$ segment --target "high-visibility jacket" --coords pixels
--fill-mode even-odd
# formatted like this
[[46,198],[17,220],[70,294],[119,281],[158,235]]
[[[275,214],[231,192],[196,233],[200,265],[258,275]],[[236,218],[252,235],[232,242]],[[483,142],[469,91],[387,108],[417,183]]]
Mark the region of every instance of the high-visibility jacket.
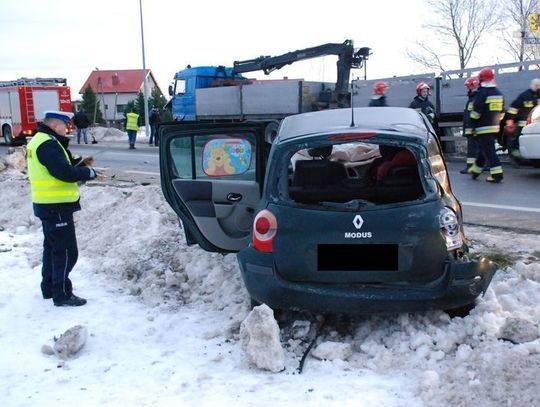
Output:
[[[73,182],[64,182],[52,176],[44,165],[39,160],[37,153],[38,147],[45,142],[50,141],[54,137],[42,132],[36,133],[27,146],[27,156],[29,177],[31,188],[32,202],[39,204],[46,204],[69,203],[77,202],[80,197],[77,183]],[[67,162],[69,162],[69,157],[66,151],[58,141],[56,141],[64,153]]]
[[131,113],[127,113],[126,130],[131,130],[138,131],[139,128],[138,123],[139,115],[133,112],[129,112]]
[[537,92],[532,91],[531,89],[527,89],[527,90],[523,92],[511,103],[511,107],[507,110],[508,118],[516,121],[516,123],[519,127],[523,127],[527,124],[526,121],[531,110],[538,104],[538,100],[539,96]]
[[473,102],[473,107],[470,113],[471,122],[474,129],[474,134],[478,136],[484,134],[491,134],[498,135],[500,128],[500,122],[502,118],[504,110],[504,95],[495,87],[487,87],[481,86],[477,92]]

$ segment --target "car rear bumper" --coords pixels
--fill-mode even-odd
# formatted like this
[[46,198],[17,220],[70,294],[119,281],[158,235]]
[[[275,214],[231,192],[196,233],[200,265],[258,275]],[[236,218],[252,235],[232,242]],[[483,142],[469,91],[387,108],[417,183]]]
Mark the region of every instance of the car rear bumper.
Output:
[[496,265],[487,259],[464,261],[449,261],[445,263],[445,269],[441,279],[424,286],[387,284],[373,285],[351,284],[331,284],[296,282],[285,280],[276,271],[272,265],[272,255],[259,253],[249,247],[239,254],[239,261],[244,282],[252,298],[273,308],[283,309],[304,310],[322,313],[368,314],[372,313],[407,312],[457,308],[471,303],[486,290],[496,270]]
[[522,134],[519,138],[520,150],[520,154],[523,158],[528,159],[540,159],[540,134]]

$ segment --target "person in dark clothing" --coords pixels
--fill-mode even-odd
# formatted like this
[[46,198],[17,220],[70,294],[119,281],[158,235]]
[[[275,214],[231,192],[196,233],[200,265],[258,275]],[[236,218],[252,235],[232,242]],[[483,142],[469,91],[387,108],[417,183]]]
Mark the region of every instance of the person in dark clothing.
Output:
[[380,81],[374,84],[373,89],[373,95],[369,103],[368,107],[388,107],[386,100],[386,94],[389,88],[388,83]]
[[479,79],[474,76],[467,79],[464,84],[467,89],[467,93],[468,99],[465,106],[463,120],[463,134],[467,139],[467,149],[466,168],[460,171],[461,174],[468,174],[468,170],[474,163],[478,154],[479,148],[478,140],[474,134],[470,117],[473,106],[474,99],[480,85]]
[[81,209],[79,202],[80,197],[77,182],[96,178],[96,171],[91,167],[92,159],[80,161],[78,166],[72,165],[76,160],[64,146],[69,141],[64,135],[72,116],[70,112],[48,111],[37,132],[27,146],[28,171],[31,189],[34,214],[41,220],[44,234],[41,291],[44,299],[52,298],[55,306],[82,306],[88,301],[73,294],[73,287],[69,275],[77,260],[78,254],[73,213]]
[[506,111],[506,127],[512,134],[508,141],[508,146],[510,157],[516,161],[520,161],[521,157],[519,150],[519,138],[522,132],[524,126],[526,126],[528,116],[532,109],[538,104],[538,100],[540,97],[540,79],[535,78],[531,82],[530,88],[521,93],[511,104],[510,108]]
[[159,125],[161,121],[159,110],[159,109],[154,107],[150,115],[149,122],[151,130],[149,142],[149,145],[153,145],[153,141],[155,146],[158,146],[158,142],[157,131]]
[[435,119],[435,107],[428,98],[430,89],[429,84],[422,82],[417,85],[416,90],[417,96],[415,96],[409,106],[411,108],[423,113],[423,114],[427,116],[431,123],[433,124]]
[[80,144],[81,139],[81,135],[85,144],[88,144],[88,139],[87,135],[88,131],[88,127],[90,126],[90,120],[86,114],[83,110],[79,110],[73,117],[73,122],[77,129],[77,143]]
[[486,159],[490,169],[490,174],[485,181],[492,183],[500,183],[503,179],[503,169],[495,149],[495,141],[498,135],[500,127],[500,122],[504,112],[504,97],[500,91],[496,87],[494,70],[490,68],[485,68],[480,71],[479,75],[480,87],[474,99],[472,109],[470,113],[473,134],[477,137],[479,144],[479,151],[475,161],[468,171],[474,179],[478,178],[482,172]]

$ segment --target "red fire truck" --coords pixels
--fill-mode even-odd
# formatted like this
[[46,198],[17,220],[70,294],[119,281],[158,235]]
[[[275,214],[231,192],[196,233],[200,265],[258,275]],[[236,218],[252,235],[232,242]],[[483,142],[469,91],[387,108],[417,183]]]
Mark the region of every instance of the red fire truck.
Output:
[[48,110],[72,111],[70,89],[66,84],[66,79],[60,78],[22,78],[12,81],[0,81],[0,136],[4,138],[6,144],[10,145],[26,142],[26,137],[34,136],[39,122],[43,120],[44,112]]

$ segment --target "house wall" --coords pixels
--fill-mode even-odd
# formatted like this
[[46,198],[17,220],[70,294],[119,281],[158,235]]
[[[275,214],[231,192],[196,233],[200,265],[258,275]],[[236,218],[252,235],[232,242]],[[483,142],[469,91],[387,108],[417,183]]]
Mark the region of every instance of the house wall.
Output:
[[[104,118],[109,123],[124,121],[124,113],[123,109],[127,104],[129,102],[137,98],[137,91],[132,93],[97,93],[96,96],[98,99],[100,108]],[[156,84],[150,75],[148,78],[149,97]],[[117,110],[120,105],[121,111]],[[89,112],[90,116],[94,112]],[[91,121],[94,117],[90,117]]]

